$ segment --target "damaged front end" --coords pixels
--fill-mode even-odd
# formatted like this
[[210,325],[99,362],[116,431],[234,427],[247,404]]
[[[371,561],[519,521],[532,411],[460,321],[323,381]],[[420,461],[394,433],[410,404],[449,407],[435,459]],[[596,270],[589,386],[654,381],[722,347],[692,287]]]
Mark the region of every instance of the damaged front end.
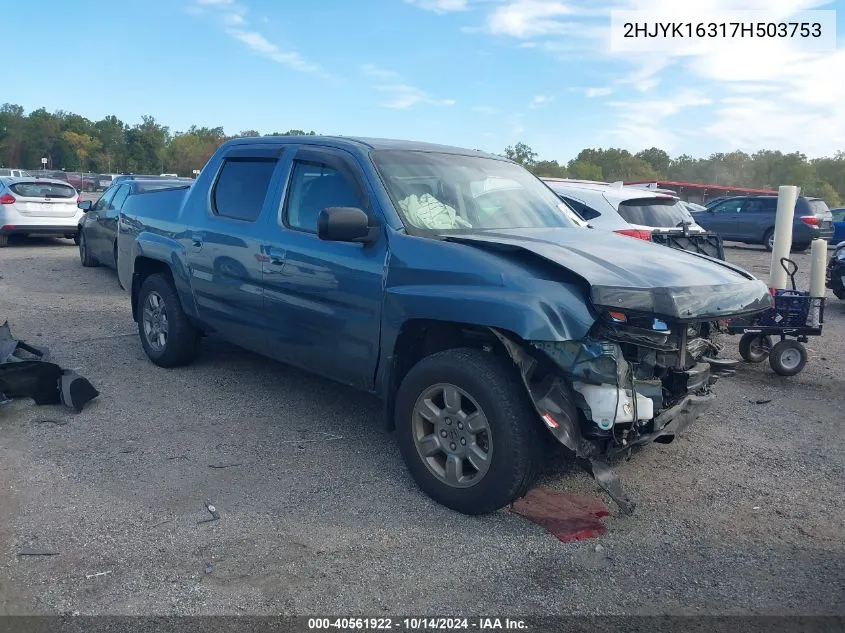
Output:
[[717,358],[719,347],[710,340],[710,322],[638,316],[632,312],[605,311],[584,339],[558,342],[517,342],[499,330],[494,332],[519,368],[528,391],[543,422],[559,441],[576,455],[577,459],[627,514],[633,512],[634,504],[625,494],[618,478],[610,466],[610,459],[635,447],[653,441],[669,443],[712,404],[711,388],[718,378],[735,373],[737,361]]
[[47,349],[33,346],[13,338],[7,322],[0,326],[0,405],[7,404],[14,398],[31,398],[38,405],[62,404],[77,412],[81,411],[85,404],[97,397],[99,393],[88,380],[73,372],[48,361],[49,353]]

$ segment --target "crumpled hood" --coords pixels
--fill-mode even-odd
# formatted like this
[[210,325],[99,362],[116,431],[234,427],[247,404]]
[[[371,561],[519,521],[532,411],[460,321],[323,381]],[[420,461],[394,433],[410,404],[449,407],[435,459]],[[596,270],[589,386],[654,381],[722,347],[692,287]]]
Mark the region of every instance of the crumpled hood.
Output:
[[766,285],[742,269],[727,263],[633,238],[599,230],[557,228],[553,229],[516,229],[484,231],[447,235],[448,240],[484,247],[502,247],[530,252],[558,265],[585,280],[590,285],[592,302],[598,306],[647,312],[685,319],[700,318],[719,318],[763,310],[771,306],[771,296]]

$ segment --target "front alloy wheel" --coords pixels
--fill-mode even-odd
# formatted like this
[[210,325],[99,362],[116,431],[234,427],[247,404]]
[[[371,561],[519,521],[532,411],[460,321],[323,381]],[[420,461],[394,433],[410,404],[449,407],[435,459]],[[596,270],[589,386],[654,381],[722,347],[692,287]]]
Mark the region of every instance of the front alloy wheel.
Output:
[[491,431],[486,415],[476,401],[467,393],[455,385],[444,383],[433,386],[420,395],[414,407],[412,422],[414,443],[420,457],[433,475],[448,486],[459,488],[472,486],[485,476],[489,468],[493,449]]

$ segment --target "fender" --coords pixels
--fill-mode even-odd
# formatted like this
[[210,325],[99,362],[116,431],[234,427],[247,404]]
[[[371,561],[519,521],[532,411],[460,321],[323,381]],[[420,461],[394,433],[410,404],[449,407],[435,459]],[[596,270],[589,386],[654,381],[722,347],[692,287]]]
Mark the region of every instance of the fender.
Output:
[[474,287],[447,285],[422,285],[390,287],[386,289],[382,315],[381,349],[375,384],[375,393],[387,403],[393,387],[394,351],[397,339],[405,323],[414,320],[426,320],[457,324],[465,323],[477,327],[494,328],[514,333],[524,340],[563,341],[583,338],[597,320],[584,298],[583,290],[575,285],[558,283],[548,297],[533,293],[516,291],[501,287],[480,286]]
[[190,269],[188,265],[184,246],[176,239],[148,231],[141,231],[136,237],[133,243],[133,274],[132,278],[133,298],[133,318],[135,314],[135,298],[141,276],[145,275],[145,261],[161,262],[170,270],[176,290],[184,311],[190,318],[197,319],[198,313],[196,302],[190,280]]

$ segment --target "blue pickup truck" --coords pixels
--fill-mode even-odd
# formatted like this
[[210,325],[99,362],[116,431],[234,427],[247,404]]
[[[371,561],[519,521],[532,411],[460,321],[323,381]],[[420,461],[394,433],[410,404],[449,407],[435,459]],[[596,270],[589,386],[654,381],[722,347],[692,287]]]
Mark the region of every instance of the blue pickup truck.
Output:
[[161,367],[183,366],[198,357],[202,336],[216,337],[382,397],[387,428],[394,429],[406,464],[421,488],[438,502],[469,515],[495,511],[525,494],[538,471],[550,437],[571,450],[626,512],[634,508],[611,467],[613,458],[651,440],[666,443],[710,406],[715,379],[734,373],[736,361],[720,358],[710,336],[711,322],[766,309],[772,301],[766,285],[741,269],[720,261],[585,227],[545,184],[510,160],[476,151],[401,141],[312,136],[243,138],[222,144],[191,186],[133,195],[122,209],[118,233],[120,281],[128,290],[143,349]]

